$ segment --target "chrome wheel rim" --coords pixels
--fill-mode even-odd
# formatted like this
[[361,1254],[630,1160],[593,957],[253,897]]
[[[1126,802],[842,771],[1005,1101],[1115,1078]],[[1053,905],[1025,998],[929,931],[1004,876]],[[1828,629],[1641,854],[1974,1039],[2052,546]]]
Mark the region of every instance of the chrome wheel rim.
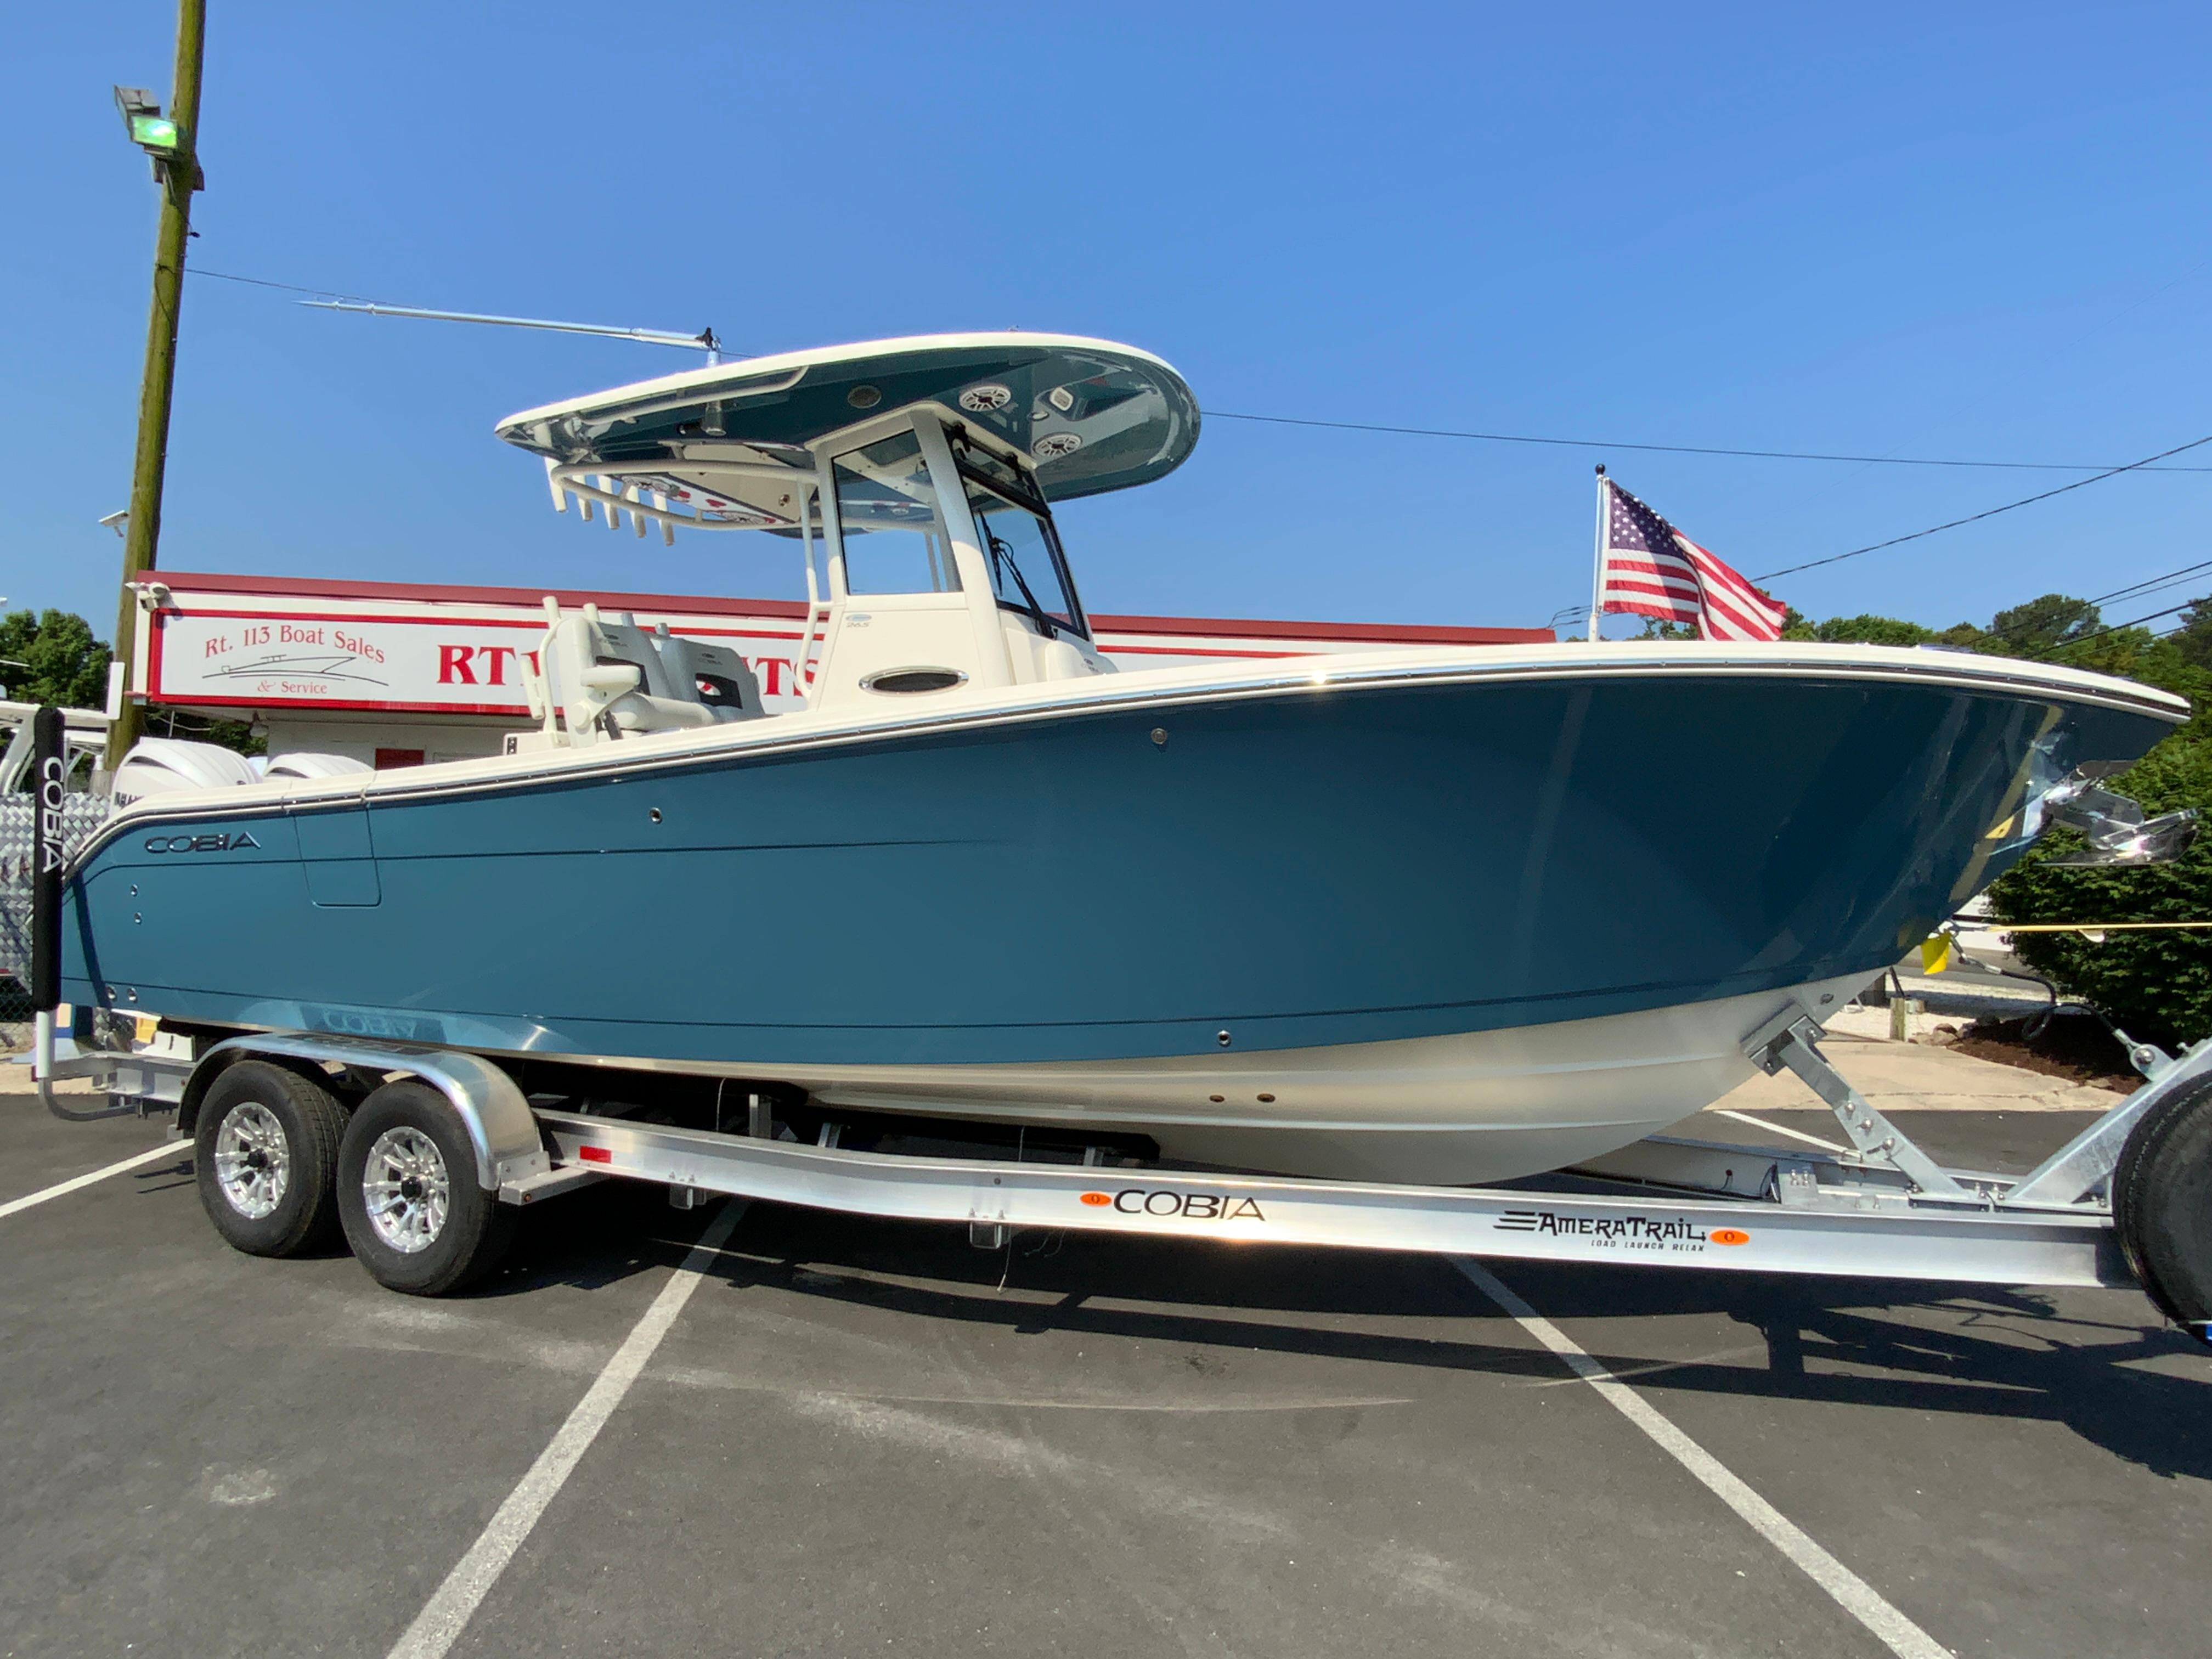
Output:
[[291,1162],[287,1138],[278,1120],[267,1107],[249,1101],[232,1108],[220,1124],[215,1141],[214,1160],[217,1183],[230,1207],[246,1218],[261,1219],[271,1214],[282,1201],[289,1187]]
[[380,1242],[402,1254],[416,1254],[430,1247],[441,1235],[448,1213],[451,1187],[444,1159],[434,1142],[419,1129],[404,1127],[384,1131],[370,1146],[361,1181],[368,1219]]

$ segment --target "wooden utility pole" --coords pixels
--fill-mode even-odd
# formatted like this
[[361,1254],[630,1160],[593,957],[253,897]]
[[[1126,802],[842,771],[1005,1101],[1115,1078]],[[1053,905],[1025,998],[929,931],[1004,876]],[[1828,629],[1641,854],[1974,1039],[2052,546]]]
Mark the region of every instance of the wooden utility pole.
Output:
[[[159,163],[162,198],[153,274],[150,317],[141,396],[114,651],[121,661],[131,663],[139,606],[131,584],[155,566],[178,331],[191,196],[204,183],[197,155],[197,130],[200,100],[205,0],[179,0],[177,40],[170,115],[177,128],[177,150],[173,158]],[[109,736],[106,763],[112,770],[143,730],[143,708],[126,696]]]

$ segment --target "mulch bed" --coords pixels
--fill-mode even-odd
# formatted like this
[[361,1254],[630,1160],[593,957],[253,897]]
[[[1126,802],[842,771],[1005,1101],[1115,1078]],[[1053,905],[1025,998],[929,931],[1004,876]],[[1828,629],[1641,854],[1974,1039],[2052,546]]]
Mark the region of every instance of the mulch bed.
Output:
[[2127,1061],[2125,1050],[2100,1020],[2086,1014],[2060,1014],[2051,1018],[2032,1041],[2025,1035],[2028,1019],[1977,1019],[1944,1045],[1974,1057],[2020,1067],[2045,1075],[2126,1093],[2141,1085],[2143,1079]]

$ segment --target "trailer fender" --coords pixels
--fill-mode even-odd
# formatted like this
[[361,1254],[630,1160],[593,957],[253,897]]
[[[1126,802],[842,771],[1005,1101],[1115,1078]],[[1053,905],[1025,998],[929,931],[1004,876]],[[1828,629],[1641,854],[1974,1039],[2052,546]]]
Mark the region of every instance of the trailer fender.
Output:
[[515,1081],[500,1067],[474,1054],[302,1033],[261,1033],[228,1039],[208,1050],[185,1085],[179,1118],[179,1130],[190,1133],[208,1086],[229,1065],[250,1057],[279,1063],[335,1063],[382,1076],[399,1073],[436,1088],[453,1109],[468,1135],[479,1187],[489,1191],[550,1172],[551,1165],[535,1115]]

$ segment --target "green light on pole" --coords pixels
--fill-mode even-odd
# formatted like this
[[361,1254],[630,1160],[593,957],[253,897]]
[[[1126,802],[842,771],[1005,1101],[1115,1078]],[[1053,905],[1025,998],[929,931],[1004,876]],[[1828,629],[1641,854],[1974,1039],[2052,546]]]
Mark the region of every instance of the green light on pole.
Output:
[[146,88],[118,87],[113,88],[115,103],[125,122],[130,139],[161,163],[176,159],[180,150],[180,130],[176,119],[163,115],[159,103]]
[[179,130],[173,119],[156,115],[132,115],[129,121],[129,132],[133,142],[153,155],[167,159],[173,158],[179,148]]

